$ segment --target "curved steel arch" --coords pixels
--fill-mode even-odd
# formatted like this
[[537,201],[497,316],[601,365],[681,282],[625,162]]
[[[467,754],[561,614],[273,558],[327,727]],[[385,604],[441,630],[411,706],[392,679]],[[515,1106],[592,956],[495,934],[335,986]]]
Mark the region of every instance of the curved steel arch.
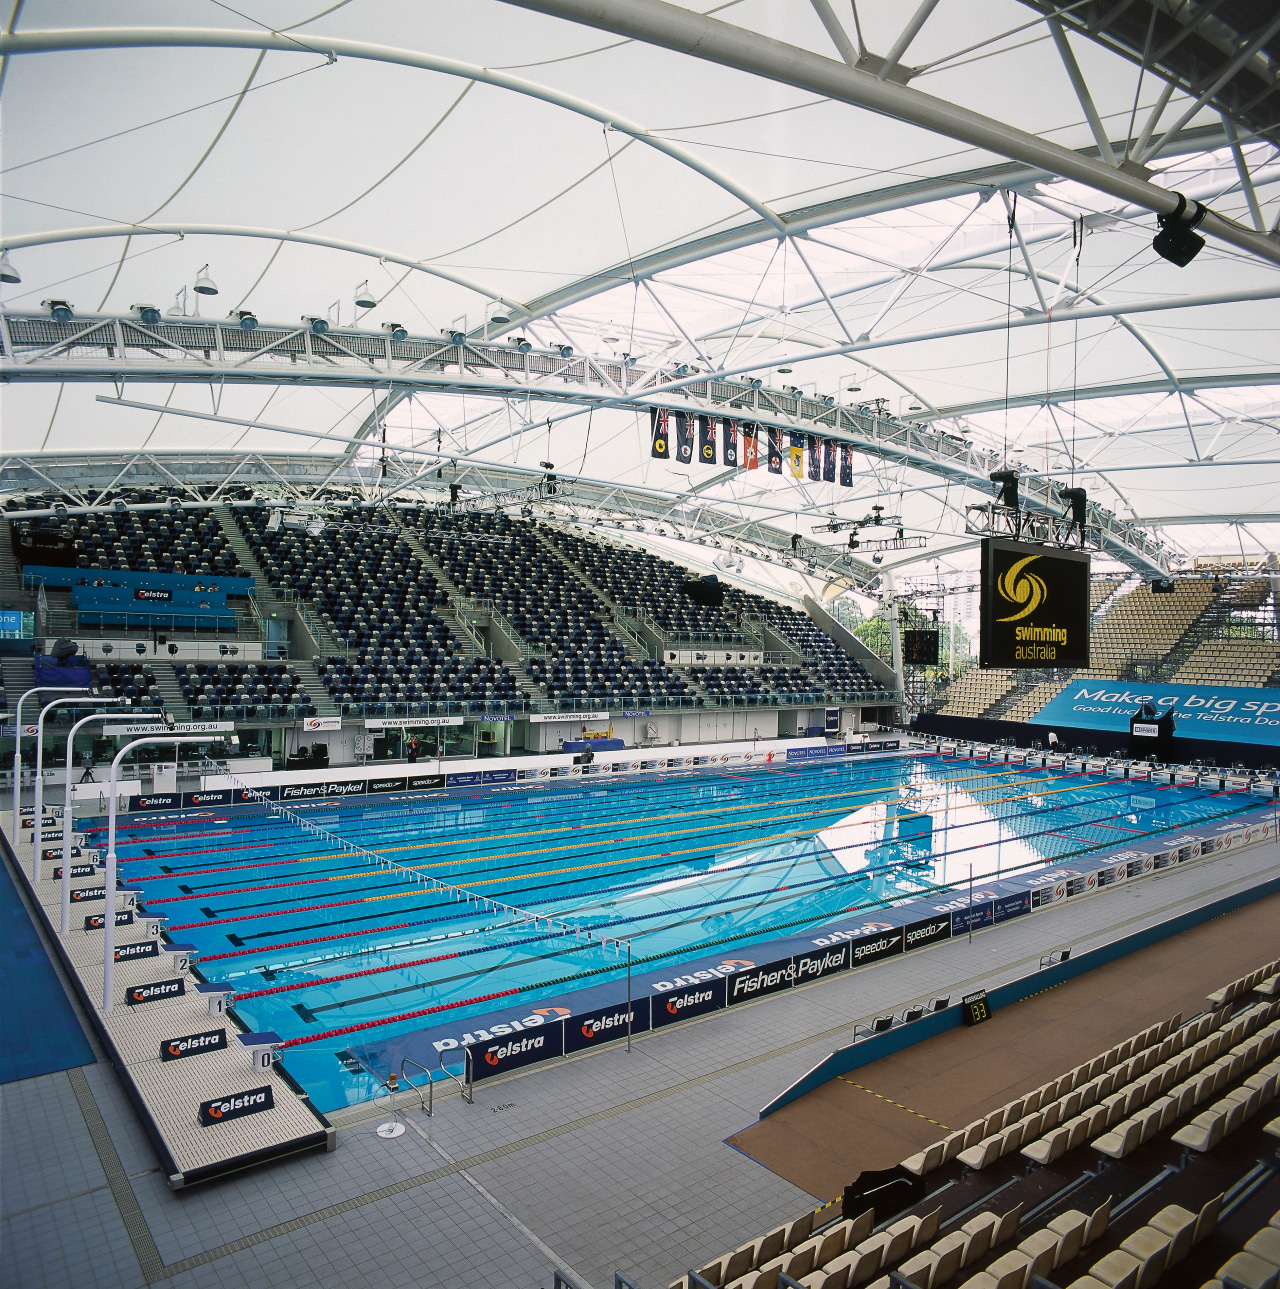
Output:
[[760,199],[726,175],[676,143],[650,133],[644,126],[560,90],[473,64],[414,51],[359,41],[307,34],[305,47],[296,39],[271,32],[186,28],[106,28],[39,31],[0,35],[0,56],[108,48],[177,47],[245,48],[363,59],[411,67],[488,84],[550,103],[624,133],[679,162],[742,202],[781,234],[787,230],[783,219]]
[[118,237],[138,237],[147,235],[248,237],[299,243],[346,251],[393,263],[446,280],[489,299],[508,305],[524,316],[530,316],[527,305],[491,290],[463,276],[382,248],[320,235],[265,227],[182,222],[184,223],[111,224],[47,231],[0,238],[0,249],[11,250],[70,241]]

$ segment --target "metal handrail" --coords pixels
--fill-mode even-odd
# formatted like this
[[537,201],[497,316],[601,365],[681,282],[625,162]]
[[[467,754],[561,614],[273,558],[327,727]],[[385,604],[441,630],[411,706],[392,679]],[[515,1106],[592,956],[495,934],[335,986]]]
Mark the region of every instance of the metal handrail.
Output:
[[[432,1093],[433,1083],[430,1070],[415,1061],[406,1058],[402,1060],[401,1077],[404,1082],[419,1095],[420,1108],[424,1110],[428,1117],[432,1117],[433,1111],[432,1105],[433,1101]],[[409,1079],[405,1070],[405,1065],[413,1065],[428,1075],[427,1083],[428,1097],[424,1102],[421,1089]]]
[[473,1057],[469,1048],[464,1048],[464,1066],[465,1082],[451,1072],[444,1064],[442,1050],[439,1054],[439,1068],[448,1077],[458,1084],[462,1098],[469,1104],[473,1104]]

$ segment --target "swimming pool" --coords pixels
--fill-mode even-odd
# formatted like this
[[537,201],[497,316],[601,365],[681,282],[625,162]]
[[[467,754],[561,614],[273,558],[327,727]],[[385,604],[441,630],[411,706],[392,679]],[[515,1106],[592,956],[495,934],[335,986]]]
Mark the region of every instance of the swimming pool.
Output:
[[[865,760],[664,774],[611,782],[579,781],[307,805],[290,818],[256,807],[221,808],[178,817],[129,816],[116,838],[122,876],[151,912],[168,916],[171,937],[196,944],[203,974],[237,985],[235,1012],[254,1031],[274,1030],[286,1040],[285,1065],[322,1110],[369,1096],[374,1083],[345,1052],[353,1031],[359,1042],[487,1012],[503,997],[530,1002],[620,977],[626,963],[599,939],[630,941],[634,966],[736,948],[809,930],[858,909],[902,901],[975,878],[1009,873],[1239,813],[1254,804],[1245,797],[970,760],[901,756]],[[416,875],[427,874],[478,898],[525,910],[539,921],[423,888]],[[400,866],[377,866],[299,825],[299,817]],[[106,821],[94,820],[87,829],[101,840]]]

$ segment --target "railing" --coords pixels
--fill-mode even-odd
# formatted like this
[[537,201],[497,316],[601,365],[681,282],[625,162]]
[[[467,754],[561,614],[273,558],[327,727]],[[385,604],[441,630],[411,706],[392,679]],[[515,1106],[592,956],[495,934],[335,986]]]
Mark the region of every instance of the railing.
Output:
[[[339,653],[349,659],[354,651],[354,646],[346,637],[340,636],[318,618],[311,603],[300,598],[293,588],[271,588],[277,600],[291,605],[298,617],[311,635],[321,653],[325,654],[324,638],[332,640]],[[250,602],[261,622],[260,630],[265,633],[265,623],[257,607],[256,597],[250,594]]]
[[[428,1068],[406,1057],[402,1062],[400,1078],[419,1095],[420,1106],[429,1118],[433,1116],[433,1093],[435,1078]],[[461,1099],[473,1104],[472,1057],[470,1049],[464,1049],[464,1073],[466,1077],[465,1083],[444,1065],[444,1052],[439,1053],[439,1070],[459,1085]],[[405,1065],[411,1065],[423,1071],[427,1076],[426,1090],[427,1094],[424,1100],[421,1087],[412,1083],[405,1069]]]
[[751,629],[761,620],[753,615],[743,615],[743,628],[737,631],[717,632],[674,631],[664,627],[649,615],[619,608],[614,611],[614,622],[621,621],[645,649],[649,648],[637,628],[642,627],[658,640],[662,648],[672,650],[698,648],[731,650],[736,649],[759,650],[764,640],[760,631]]
[[244,721],[249,720],[297,720],[317,714],[313,703],[297,704],[257,703],[231,704],[213,704],[200,702],[198,698],[187,703],[194,720]]
[[403,717],[445,715],[519,715],[529,711],[543,710],[538,706],[524,699],[499,700],[495,699],[477,700],[376,701],[348,701],[332,698],[343,716]]

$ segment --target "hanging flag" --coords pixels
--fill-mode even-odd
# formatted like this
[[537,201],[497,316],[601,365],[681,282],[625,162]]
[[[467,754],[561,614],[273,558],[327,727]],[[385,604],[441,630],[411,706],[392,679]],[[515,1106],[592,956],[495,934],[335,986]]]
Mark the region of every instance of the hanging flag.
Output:
[[822,441],[818,436],[810,435],[808,439],[808,478],[812,481],[822,481]]
[[715,423],[717,418],[698,415],[699,459],[701,464],[707,465],[716,464],[716,446]]
[[738,434],[738,422],[731,418],[724,418],[722,422],[722,460],[725,467],[735,468],[739,467]]
[[768,469],[770,473],[781,475],[783,471],[783,461],[779,430],[775,427],[767,427],[767,445]]
[[836,476],[836,443],[832,440],[823,440],[823,457],[822,476],[824,482],[835,482]]
[[839,482],[842,487],[849,488],[853,486],[853,450],[850,445],[842,444],[840,450]]
[[694,429],[692,417],[683,411],[675,411],[676,427],[677,459],[683,464],[690,464],[693,457],[694,443]]
[[650,407],[651,425],[651,458],[669,459],[669,414],[667,409],[656,408]]
[[791,476],[796,479],[802,479],[804,475],[804,453],[805,435],[792,432],[789,436],[789,460]]
[[759,462],[758,458],[759,448],[758,427],[752,424],[744,424],[742,431],[743,466],[748,470],[754,470],[758,469]]

